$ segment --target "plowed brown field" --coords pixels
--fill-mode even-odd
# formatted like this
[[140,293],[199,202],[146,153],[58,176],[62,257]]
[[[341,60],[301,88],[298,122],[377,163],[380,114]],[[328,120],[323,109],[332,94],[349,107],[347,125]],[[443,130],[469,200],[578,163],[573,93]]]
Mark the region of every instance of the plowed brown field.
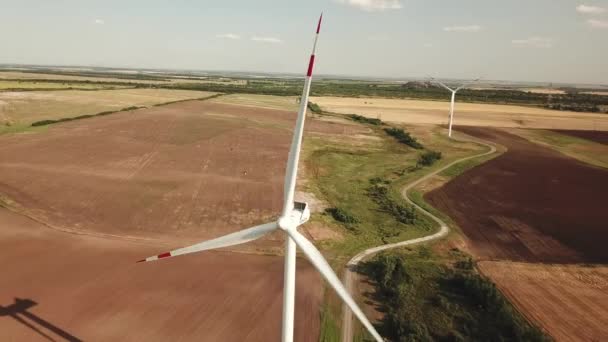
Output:
[[568,130],[555,130],[555,132],[572,136],[585,139],[603,144],[608,145],[608,132],[604,131],[590,131]]
[[[136,264],[134,260],[166,250],[167,245],[134,243],[122,240],[70,234],[54,231],[0,207],[0,341],[228,341],[276,341],[280,339],[283,282],[282,275],[283,261],[281,257],[212,252],[177,258],[156,263]],[[305,260],[299,259],[298,264],[297,284],[296,341],[318,341],[319,327],[319,313],[322,295],[321,282],[317,273]]]
[[[28,215],[49,224],[71,230],[144,237],[197,238],[207,238],[256,224],[276,214],[281,208],[283,176],[295,115],[291,112],[197,101],[193,101],[58,125],[43,134],[24,134],[0,137],[0,193],[15,201]],[[356,126],[309,120],[306,127],[309,132],[348,134],[361,129]]]
[[559,341],[605,341],[608,337],[608,326],[606,322],[608,315],[608,266],[586,267],[575,265],[550,265],[504,262],[480,262],[478,265],[481,271],[492,279],[506,296],[530,319],[535,322],[554,338]]
[[[295,116],[293,112],[197,101],[192,101],[51,126],[46,132],[0,136],[0,340],[15,341],[45,340],[138,341],[279,341],[281,319],[283,258],[240,253],[212,252],[147,264],[134,264],[138,259],[189,243],[244,228],[274,216],[280,210],[284,169]],[[322,284],[319,277],[306,261],[299,260],[297,287],[296,339],[300,341],[318,341]],[[309,119],[307,126],[308,133],[349,135],[360,132],[361,127]],[[283,239],[279,234],[247,249],[280,247]],[[3,203],[14,211],[1,208]]]
[[607,223],[608,219],[608,170],[587,165],[547,148],[531,143],[524,139],[505,132],[487,128],[462,128],[457,128],[468,134],[504,145],[509,149],[506,153],[461,175],[443,187],[427,194],[426,199],[436,207],[453,218],[471,242],[472,251],[483,259],[561,263],[582,262],[608,262],[608,249],[604,248],[608,237]]

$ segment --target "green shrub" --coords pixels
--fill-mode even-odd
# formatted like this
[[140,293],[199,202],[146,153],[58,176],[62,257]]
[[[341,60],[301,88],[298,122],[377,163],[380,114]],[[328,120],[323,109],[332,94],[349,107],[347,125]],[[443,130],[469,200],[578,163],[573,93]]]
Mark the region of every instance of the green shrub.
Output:
[[351,114],[347,116],[352,120],[361,123],[374,125],[378,126],[383,124],[383,123],[380,119],[368,118],[367,117],[355,114]]
[[340,208],[328,208],[324,211],[331,215],[336,221],[347,224],[355,224],[359,222],[359,220],[345,210]]
[[383,305],[380,310],[385,313],[381,328],[382,335],[393,341],[546,341],[549,340],[540,330],[533,326],[511,306],[494,284],[473,271],[454,270],[446,266],[443,261],[433,262],[434,258],[428,258],[417,253],[402,254],[391,252],[382,254],[362,264],[361,271],[377,284],[374,298]]
[[390,127],[392,128],[386,128],[385,131],[388,135],[392,136],[397,139],[400,143],[404,144],[416,149],[422,149],[423,145],[418,142],[416,138],[412,137],[409,132],[406,132],[402,129],[396,128]]
[[323,112],[322,111],[321,107],[317,104],[309,101],[308,104],[308,108],[311,112],[319,114]]
[[417,162],[417,167],[419,167],[432,166],[434,163],[442,158],[442,154],[441,152],[433,151],[428,151],[422,154],[421,154]]
[[390,214],[398,221],[405,224],[413,224],[417,218],[417,212],[413,206],[405,206],[397,203],[389,197],[388,188],[379,184],[375,184],[370,188],[368,190],[368,195],[379,205],[380,209]]
[[56,120],[40,120],[42,121],[37,121],[31,124],[32,127],[48,125],[51,124],[59,122]]

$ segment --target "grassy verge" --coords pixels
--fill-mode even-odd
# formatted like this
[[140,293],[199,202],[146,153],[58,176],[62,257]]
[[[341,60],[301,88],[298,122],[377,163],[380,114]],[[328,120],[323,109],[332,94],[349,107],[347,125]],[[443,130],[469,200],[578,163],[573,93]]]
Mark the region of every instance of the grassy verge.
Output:
[[325,305],[321,311],[321,325],[319,342],[336,342],[340,341],[340,327],[338,326],[336,317],[340,317],[327,305]]
[[533,326],[511,305],[494,285],[475,270],[474,263],[469,256],[456,249],[437,253],[427,246],[413,248],[384,253],[363,264],[360,269],[375,283],[376,292],[368,295],[372,301],[381,303],[385,315],[380,327],[381,333],[395,341],[425,341],[429,340],[450,341],[544,341],[549,340],[542,332]]

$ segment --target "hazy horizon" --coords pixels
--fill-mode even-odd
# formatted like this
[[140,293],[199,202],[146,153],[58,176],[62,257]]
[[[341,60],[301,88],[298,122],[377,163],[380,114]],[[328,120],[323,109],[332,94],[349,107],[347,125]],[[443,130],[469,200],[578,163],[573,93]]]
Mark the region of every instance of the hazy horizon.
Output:
[[0,63],[48,66],[76,66],[127,69],[157,69],[292,74],[303,74],[311,46],[313,30],[320,11],[324,11],[324,23],[318,49],[317,69],[319,74],[352,77],[403,79],[423,78],[428,75],[448,79],[465,79],[479,77],[496,81],[605,85],[608,81],[608,1],[537,0],[533,3],[517,0],[507,3],[496,1],[464,0],[457,3],[444,3],[438,0],[310,0],[306,5],[263,0],[253,3],[242,0],[208,4],[186,1],[176,4],[161,0],[121,2],[115,0],[87,2],[68,0],[52,3],[44,1],[25,0],[5,6],[0,18],[0,28],[8,33],[1,38]]

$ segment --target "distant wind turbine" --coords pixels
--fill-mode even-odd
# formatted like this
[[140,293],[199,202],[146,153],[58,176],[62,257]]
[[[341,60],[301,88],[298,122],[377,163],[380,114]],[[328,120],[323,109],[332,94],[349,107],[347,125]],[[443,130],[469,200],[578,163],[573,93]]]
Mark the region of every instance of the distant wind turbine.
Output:
[[431,78],[431,82],[437,83],[438,84],[452,93],[451,98],[451,103],[450,107],[449,120],[448,135],[451,139],[452,133],[452,128],[454,112],[455,102],[455,97],[457,92],[462,89],[469,85],[478,81],[479,81],[479,78],[476,79],[472,81],[467,82],[463,84],[458,87],[453,89],[449,87],[443,83],[438,81],[433,78]]
[[295,295],[296,245],[300,248],[310,261],[353,312],[374,338],[379,342],[384,341],[342,284],[330,266],[316,247],[297,230],[298,227],[308,221],[310,216],[310,211],[307,203],[294,202],[297,173],[306,113],[314,63],[316,46],[321,25],[322,14],[318,22],[312,53],[310,58],[305,81],[287,164],[284,186],[284,201],[281,215],[277,221],[260,225],[187,247],[182,248],[143,259],[138,262],[147,262],[192,253],[221,248],[242,244],[258,239],[278,229],[282,230],[286,235],[284,274],[284,283],[282,325],[282,342],[293,342]]

